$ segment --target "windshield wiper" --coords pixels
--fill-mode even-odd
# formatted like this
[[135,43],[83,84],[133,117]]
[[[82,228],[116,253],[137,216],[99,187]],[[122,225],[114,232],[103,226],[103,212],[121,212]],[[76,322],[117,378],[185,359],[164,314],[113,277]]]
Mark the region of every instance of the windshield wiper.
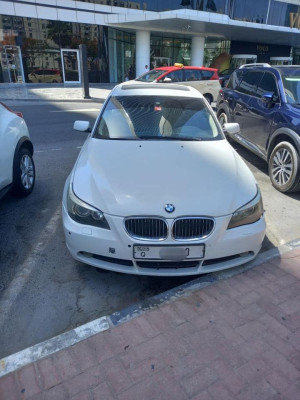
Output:
[[201,141],[204,139],[200,138],[195,138],[187,137],[183,137],[181,138],[180,139],[180,140],[185,141]]
[[204,139],[198,138],[185,137],[175,136],[142,136],[138,138],[142,139],[150,140],[148,139],[157,140],[166,140],[183,141],[201,141]]
[[133,136],[131,137],[99,137],[99,139],[114,140],[126,140],[128,141],[133,140],[137,140],[140,138]]

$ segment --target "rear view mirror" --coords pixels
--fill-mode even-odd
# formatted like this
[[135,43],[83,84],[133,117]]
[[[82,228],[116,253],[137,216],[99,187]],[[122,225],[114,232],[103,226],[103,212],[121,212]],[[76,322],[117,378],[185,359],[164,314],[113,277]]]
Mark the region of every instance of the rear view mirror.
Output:
[[240,132],[240,127],[238,123],[224,123],[223,128],[224,133],[227,134],[231,135],[236,134]]
[[74,122],[73,129],[78,131],[85,132],[91,132],[90,126],[90,122],[88,121],[82,121],[78,120]]

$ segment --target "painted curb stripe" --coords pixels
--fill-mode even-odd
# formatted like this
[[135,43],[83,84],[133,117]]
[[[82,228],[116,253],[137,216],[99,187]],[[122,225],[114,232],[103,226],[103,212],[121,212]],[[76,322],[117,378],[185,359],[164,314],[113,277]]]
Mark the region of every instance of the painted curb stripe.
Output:
[[53,338],[33,346],[14,354],[0,360],[0,378],[9,373],[26,365],[37,361],[40,359],[48,356],[73,345],[98,333],[102,332],[109,329],[109,323],[107,317],[102,317]]

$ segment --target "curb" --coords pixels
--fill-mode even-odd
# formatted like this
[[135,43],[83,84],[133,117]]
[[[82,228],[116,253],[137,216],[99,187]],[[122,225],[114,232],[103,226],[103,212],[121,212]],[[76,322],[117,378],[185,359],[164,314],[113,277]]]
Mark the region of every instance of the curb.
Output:
[[181,297],[188,296],[192,291],[201,289],[214,284],[219,281],[228,279],[243,272],[247,271],[266,262],[300,247],[300,238],[278,247],[271,249],[259,254],[253,261],[238,267],[218,272],[202,275],[195,279],[158,295],[152,297],[141,303],[135,304],[118,312],[113,313],[109,316],[104,316],[88,323],[16,353],[0,360],[0,378],[18,369],[69,347],[77,343],[94,335],[126,322],[141,315],[147,311],[156,308],[165,303],[173,301]]

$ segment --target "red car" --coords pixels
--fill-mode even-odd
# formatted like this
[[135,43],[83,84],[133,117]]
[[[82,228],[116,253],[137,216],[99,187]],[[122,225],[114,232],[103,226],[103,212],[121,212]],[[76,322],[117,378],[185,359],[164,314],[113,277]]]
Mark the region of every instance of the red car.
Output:
[[216,101],[219,89],[221,88],[219,81],[218,70],[213,68],[190,66],[183,66],[183,64],[176,63],[174,66],[162,67],[156,68],[139,76],[135,81],[140,82],[165,83],[177,83],[194,87],[201,92],[209,103]]

